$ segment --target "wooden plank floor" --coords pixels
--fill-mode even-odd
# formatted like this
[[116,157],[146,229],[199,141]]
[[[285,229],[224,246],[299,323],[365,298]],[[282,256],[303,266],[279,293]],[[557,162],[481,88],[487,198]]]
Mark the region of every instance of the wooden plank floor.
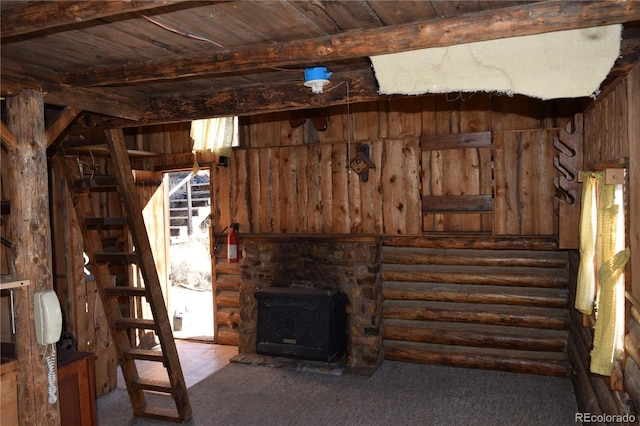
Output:
[[[183,340],[176,339],[176,344],[185,381],[188,388],[214,373],[228,364],[230,359],[239,353],[236,346],[221,345]],[[168,378],[165,368],[159,363],[150,361],[136,360],[136,365],[138,369],[140,377],[158,380],[167,380]],[[118,367],[118,387],[123,388],[127,388],[121,373],[120,367]]]

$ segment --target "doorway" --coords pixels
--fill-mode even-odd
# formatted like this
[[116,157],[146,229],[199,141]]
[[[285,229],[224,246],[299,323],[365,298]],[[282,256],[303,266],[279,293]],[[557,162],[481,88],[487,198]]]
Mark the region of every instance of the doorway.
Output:
[[211,207],[210,170],[201,170],[194,174],[190,171],[170,172],[165,174],[166,187],[168,191],[166,210],[169,240],[168,254],[169,264],[169,283],[167,291],[167,307],[175,338],[214,342],[214,317],[212,283],[212,266],[210,254],[210,240],[209,221]]

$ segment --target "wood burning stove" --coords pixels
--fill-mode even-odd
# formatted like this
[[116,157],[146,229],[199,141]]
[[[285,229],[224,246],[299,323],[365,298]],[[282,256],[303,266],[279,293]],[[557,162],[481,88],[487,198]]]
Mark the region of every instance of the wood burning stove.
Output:
[[269,287],[256,291],[255,296],[258,302],[257,337],[256,352],[260,354],[333,362],[340,358],[346,351],[346,297],[342,292],[309,288],[287,287]]

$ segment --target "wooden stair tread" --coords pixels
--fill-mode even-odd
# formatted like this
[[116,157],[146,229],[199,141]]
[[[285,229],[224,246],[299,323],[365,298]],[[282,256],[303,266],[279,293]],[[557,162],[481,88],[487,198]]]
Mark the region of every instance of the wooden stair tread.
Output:
[[146,288],[142,287],[118,286],[113,287],[108,287],[104,288],[105,294],[112,296],[137,297],[146,297],[147,293]]
[[96,175],[92,176],[86,175],[79,179],[78,179],[73,182],[73,186],[78,189],[88,189],[94,191],[112,191],[117,190],[118,186],[117,180],[114,176],[104,175]]
[[112,262],[123,263],[134,263],[138,260],[138,256],[136,252],[95,252],[94,255],[97,262],[106,263]]
[[114,216],[112,217],[85,217],[83,221],[84,225],[88,227],[100,227],[123,226],[127,224],[126,217]]
[[162,352],[157,350],[145,349],[135,348],[131,348],[124,353],[125,358],[158,362],[164,362],[164,356]]
[[157,330],[157,325],[155,321],[151,319],[131,318],[122,317],[114,320],[114,324],[116,328],[125,329],[130,329],[135,328],[140,329]]
[[168,394],[172,394],[172,388],[170,382],[165,380],[161,380],[151,379],[139,377],[137,380],[132,380],[131,384],[134,388],[139,389],[150,391],[158,392]]
[[181,417],[176,409],[169,408],[165,408],[150,406],[148,406],[134,413],[136,416],[141,417],[150,418],[154,419],[179,423],[183,423],[186,419]]

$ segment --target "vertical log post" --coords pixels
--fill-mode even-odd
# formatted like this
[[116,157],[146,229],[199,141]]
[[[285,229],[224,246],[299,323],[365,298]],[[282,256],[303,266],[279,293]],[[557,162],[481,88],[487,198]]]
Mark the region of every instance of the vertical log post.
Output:
[[11,272],[16,278],[31,281],[25,292],[18,292],[16,323],[16,356],[18,360],[18,391],[19,419],[21,425],[60,425],[59,405],[48,403],[48,372],[43,353],[43,347],[36,342],[34,325],[33,296],[35,291],[53,289],[51,239],[49,208],[49,200],[43,96],[40,91],[24,90],[19,95],[7,98],[8,127],[15,136],[17,143],[16,151],[10,153],[9,162],[10,196],[12,209],[10,219],[14,256]]

